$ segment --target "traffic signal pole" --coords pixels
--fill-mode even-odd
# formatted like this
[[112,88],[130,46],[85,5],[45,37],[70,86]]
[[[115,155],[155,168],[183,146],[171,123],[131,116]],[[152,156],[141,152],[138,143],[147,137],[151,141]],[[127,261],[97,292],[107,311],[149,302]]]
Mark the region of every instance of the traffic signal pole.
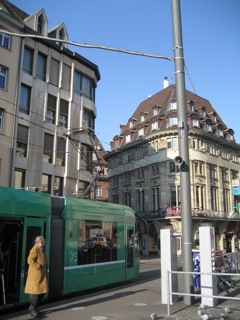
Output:
[[[182,238],[183,266],[183,272],[193,272],[192,247],[192,227],[191,202],[189,156],[188,141],[188,130],[186,106],[185,85],[184,59],[183,54],[182,29],[181,23],[180,0],[172,0],[172,16],[173,32],[174,54],[175,77],[176,89],[177,110],[178,122],[178,130],[179,156],[182,158],[180,162],[180,184],[181,206]],[[193,278],[192,274],[184,274],[184,293],[193,293]],[[183,302],[187,305],[191,305],[193,300],[191,296],[186,295]]]

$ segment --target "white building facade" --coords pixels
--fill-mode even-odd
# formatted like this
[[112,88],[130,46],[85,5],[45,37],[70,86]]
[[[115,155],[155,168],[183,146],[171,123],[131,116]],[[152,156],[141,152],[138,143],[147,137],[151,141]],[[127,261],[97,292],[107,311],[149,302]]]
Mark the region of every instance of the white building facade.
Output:
[[[109,201],[130,206],[135,210],[138,220],[138,226],[141,237],[142,253],[159,253],[160,229],[171,227],[181,233],[181,203],[180,192],[181,184],[179,170],[174,161],[179,154],[178,143],[178,127],[176,93],[175,85],[171,85],[142,102],[132,115],[127,124],[120,126],[121,133],[115,137],[111,143],[111,150],[105,158],[108,162],[109,173]],[[239,195],[234,196],[232,190],[232,181],[239,180],[240,165],[239,161],[240,149],[234,138],[234,131],[226,126],[209,101],[186,90],[186,98],[187,118],[189,129],[189,148],[190,166],[191,200],[193,227],[192,233],[195,246],[198,242],[198,228],[203,224],[209,224],[215,227],[216,237],[216,248],[228,252],[240,249],[240,235],[238,231],[240,215],[237,206],[240,199]],[[178,249],[181,253],[181,237],[178,237]]]
[[[59,41],[69,39],[64,22],[48,31],[48,21],[43,8],[30,16],[6,1],[0,0],[0,25],[0,66],[1,70],[0,79],[0,142],[1,146],[0,163],[0,185],[35,190],[62,196],[76,195],[81,196],[92,178],[91,160],[94,148],[91,136],[93,134],[96,115],[95,98],[95,92],[100,76],[98,66],[76,53],[68,49],[66,44]],[[36,39],[35,35],[43,37]],[[49,37],[55,40],[47,40]]]

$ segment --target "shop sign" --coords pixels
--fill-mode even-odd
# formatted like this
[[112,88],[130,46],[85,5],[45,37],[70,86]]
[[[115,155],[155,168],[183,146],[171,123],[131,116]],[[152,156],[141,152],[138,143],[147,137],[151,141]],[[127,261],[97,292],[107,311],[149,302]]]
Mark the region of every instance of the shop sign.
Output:
[[240,187],[236,187],[232,188],[232,194],[235,195],[240,195]]
[[232,185],[233,189],[235,187],[240,187],[240,180],[239,179],[236,179],[232,180]]

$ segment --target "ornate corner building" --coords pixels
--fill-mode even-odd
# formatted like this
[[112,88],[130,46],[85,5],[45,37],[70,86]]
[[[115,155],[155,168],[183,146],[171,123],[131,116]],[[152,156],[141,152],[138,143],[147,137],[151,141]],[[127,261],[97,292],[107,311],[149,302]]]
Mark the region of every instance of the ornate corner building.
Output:
[[92,178],[92,157],[94,150],[93,139],[96,114],[95,99],[95,91],[100,78],[100,74],[97,66],[77,53],[69,50],[67,46],[68,35],[64,22],[49,30],[47,17],[44,8],[30,15],[5,0],[0,0],[0,143],[1,147],[0,162],[0,185],[35,190],[61,196],[86,196],[86,191]]
[[[113,138],[111,145],[111,151],[104,157],[108,161],[109,177],[109,201],[124,204],[133,208],[136,213],[141,241],[141,249],[143,253],[159,253],[160,229],[172,226],[176,231],[181,232],[181,204],[180,191],[181,185],[179,169],[174,160],[179,155],[178,144],[178,127],[176,93],[175,85],[168,85],[164,79],[164,89],[142,102],[125,125],[120,126],[121,133]],[[233,129],[227,127],[209,101],[191,92],[186,90],[186,98],[187,118],[189,129],[189,148],[191,201],[194,243],[198,243],[198,228],[203,224],[209,224],[215,227],[216,239],[216,248],[230,252],[240,249],[240,234],[239,230],[240,214],[239,206],[240,202],[239,189],[235,192],[234,184],[239,186],[240,157],[240,145],[235,142]],[[181,237],[178,237],[178,250],[181,251]]]

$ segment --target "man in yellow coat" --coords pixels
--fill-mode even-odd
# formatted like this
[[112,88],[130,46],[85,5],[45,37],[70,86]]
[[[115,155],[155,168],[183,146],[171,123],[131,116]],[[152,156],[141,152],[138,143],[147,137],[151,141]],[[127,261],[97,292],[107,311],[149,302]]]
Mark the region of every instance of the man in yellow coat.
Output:
[[47,259],[44,250],[45,244],[45,240],[43,236],[38,236],[35,240],[35,244],[30,251],[27,262],[28,262],[29,266],[27,279],[25,289],[25,293],[30,295],[30,305],[29,309],[32,316],[37,317],[41,315],[38,309],[39,303],[44,294],[48,292],[47,271]]

